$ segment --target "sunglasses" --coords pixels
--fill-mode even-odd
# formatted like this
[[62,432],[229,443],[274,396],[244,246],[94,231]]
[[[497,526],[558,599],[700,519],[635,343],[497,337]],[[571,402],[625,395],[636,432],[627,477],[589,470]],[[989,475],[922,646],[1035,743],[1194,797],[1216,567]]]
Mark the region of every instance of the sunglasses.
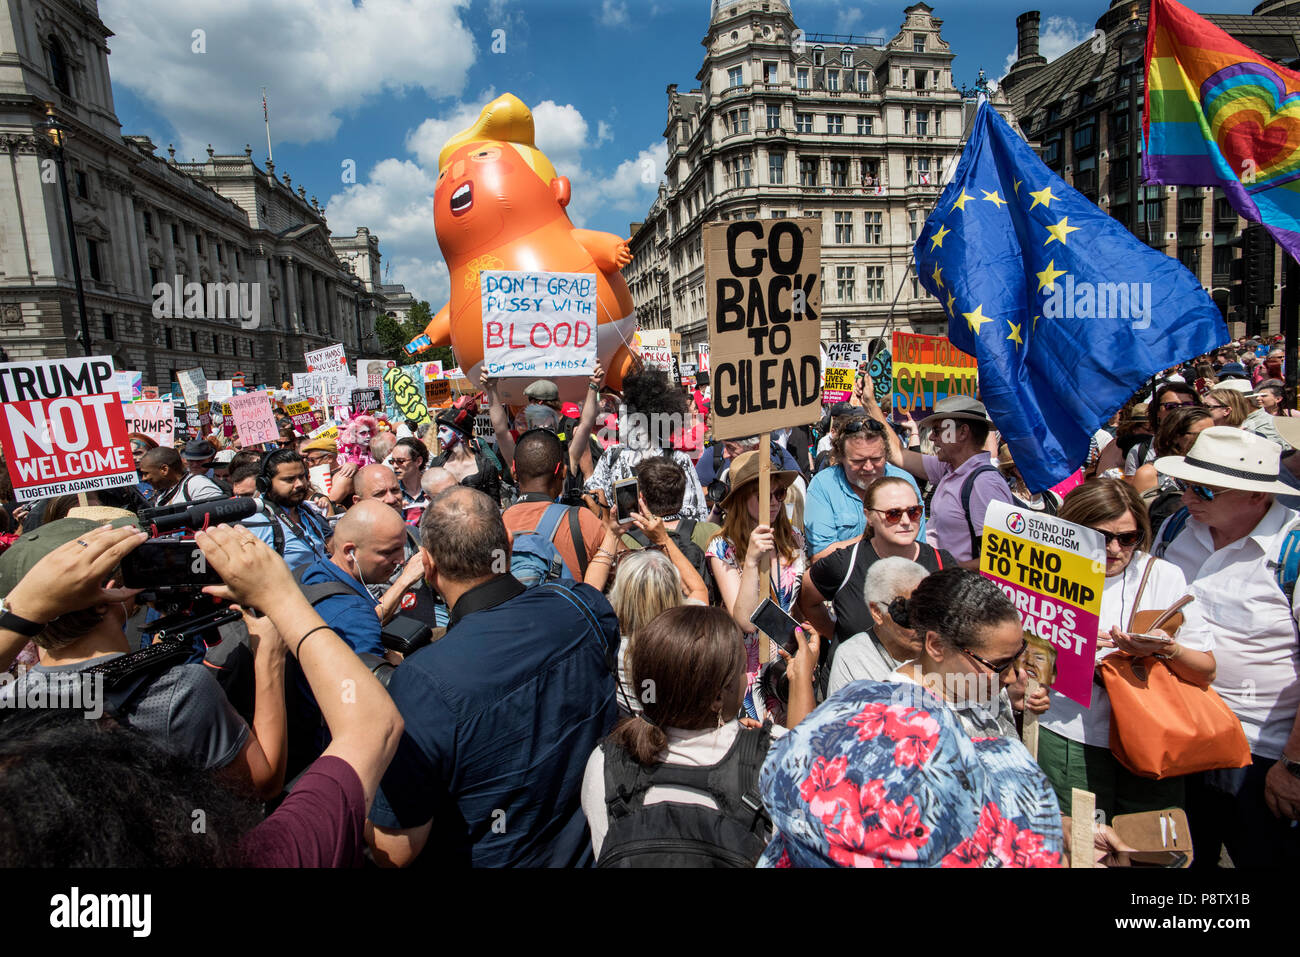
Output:
[[1138,530],[1120,533],[1113,533],[1104,531],[1100,529],[1092,529],[1103,536],[1107,548],[1112,541],[1117,542],[1121,547],[1126,549],[1135,547],[1142,540],[1142,533]]
[[1168,410],[1170,409],[1195,406],[1197,403],[1193,401],[1182,402],[1174,401],[1168,401],[1159,403],[1159,408]]
[[886,526],[897,526],[905,514],[912,523],[918,522],[923,514],[923,509],[920,505],[906,508],[893,508],[885,510],[872,508],[867,509],[884,516]]
[[1181,480],[1175,480],[1178,487],[1181,491],[1190,491],[1199,498],[1207,502],[1211,502],[1215,500],[1216,492],[1212,489],[1206,486]]
[[1205,402],[1203,407],[1208,410],[1214,410],[1227,409],[1227,406],[1221,404],[1215,403]]
[[844,425],[841,431],[844,436],[851,435],[864,431],[868,431],[880,433],[884,433],[886,427],[877,420],[867,417],[856,418]]
[[401,458],[394,456],[390,456],[389,462],[393,464],[406,465],[410,464],[413,460],[412,458]]
[[1001,677],[1014,667],[1024,653],[1028,646],[1028,641],[1022,638],[1022,646],[1015,655],[1002,665],[987,660],[966,649],[960,649],[962,653],[984,667],[992,671]]

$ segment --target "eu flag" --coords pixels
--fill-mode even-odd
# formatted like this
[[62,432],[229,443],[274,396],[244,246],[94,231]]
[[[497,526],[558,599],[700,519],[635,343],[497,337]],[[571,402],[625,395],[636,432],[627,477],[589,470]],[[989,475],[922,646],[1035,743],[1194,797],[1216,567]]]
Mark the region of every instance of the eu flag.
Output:
[[983,101],[953,180],[945,189],[914,247],[921,285],[939,299],[949,319],[949,340],[978,359],[980,395],[1031,491],[1040,492],[1064,480],[1084,463],[1092,435],[1155,373],[1228,342],[1228,333],[1218,308],[1191,272],[1177,261],[1147,246],[1047,168],[993,108]]

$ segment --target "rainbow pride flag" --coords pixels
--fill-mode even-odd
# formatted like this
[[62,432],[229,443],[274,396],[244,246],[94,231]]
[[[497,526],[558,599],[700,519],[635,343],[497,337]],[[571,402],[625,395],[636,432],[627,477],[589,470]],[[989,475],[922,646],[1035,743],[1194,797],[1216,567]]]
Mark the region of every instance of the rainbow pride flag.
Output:
[[1143,172],[1146,183],[1219,186],[1242,218],[1262,224],[1293,259],[1300,260],[1300,75],[1270,61],[1174,0],[1151,0],[1146,52],[1147,83],[1143,122],[1146,145],[1143,155]]

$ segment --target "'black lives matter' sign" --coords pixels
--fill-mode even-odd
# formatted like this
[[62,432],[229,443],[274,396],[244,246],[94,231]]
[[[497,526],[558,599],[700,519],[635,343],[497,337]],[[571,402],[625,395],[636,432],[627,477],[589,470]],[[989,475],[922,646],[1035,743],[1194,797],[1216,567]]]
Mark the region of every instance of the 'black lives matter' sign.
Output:
[[820,258],[821,221],[817,219],[754,220],[706,224],[704,233],[712,386],[713,436],[717,439],[737,438],[817,421],[821,415],[820,322],[821,303]]

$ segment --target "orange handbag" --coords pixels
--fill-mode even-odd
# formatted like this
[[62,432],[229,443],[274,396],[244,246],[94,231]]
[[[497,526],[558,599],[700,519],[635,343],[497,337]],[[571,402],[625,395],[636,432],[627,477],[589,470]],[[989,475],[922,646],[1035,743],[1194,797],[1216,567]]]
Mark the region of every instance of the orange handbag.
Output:
[[1098,668],[1112,707],[1110,749],[1118,761],[1135,775],[1158,780],[1214,769],[1247,767],[1252,761],[1249,745],[1238,718],[1212,688],[1200,686],[1179,677],[1164,660],[1153,656],[1138,658],[1116,652],[1105,658]]

